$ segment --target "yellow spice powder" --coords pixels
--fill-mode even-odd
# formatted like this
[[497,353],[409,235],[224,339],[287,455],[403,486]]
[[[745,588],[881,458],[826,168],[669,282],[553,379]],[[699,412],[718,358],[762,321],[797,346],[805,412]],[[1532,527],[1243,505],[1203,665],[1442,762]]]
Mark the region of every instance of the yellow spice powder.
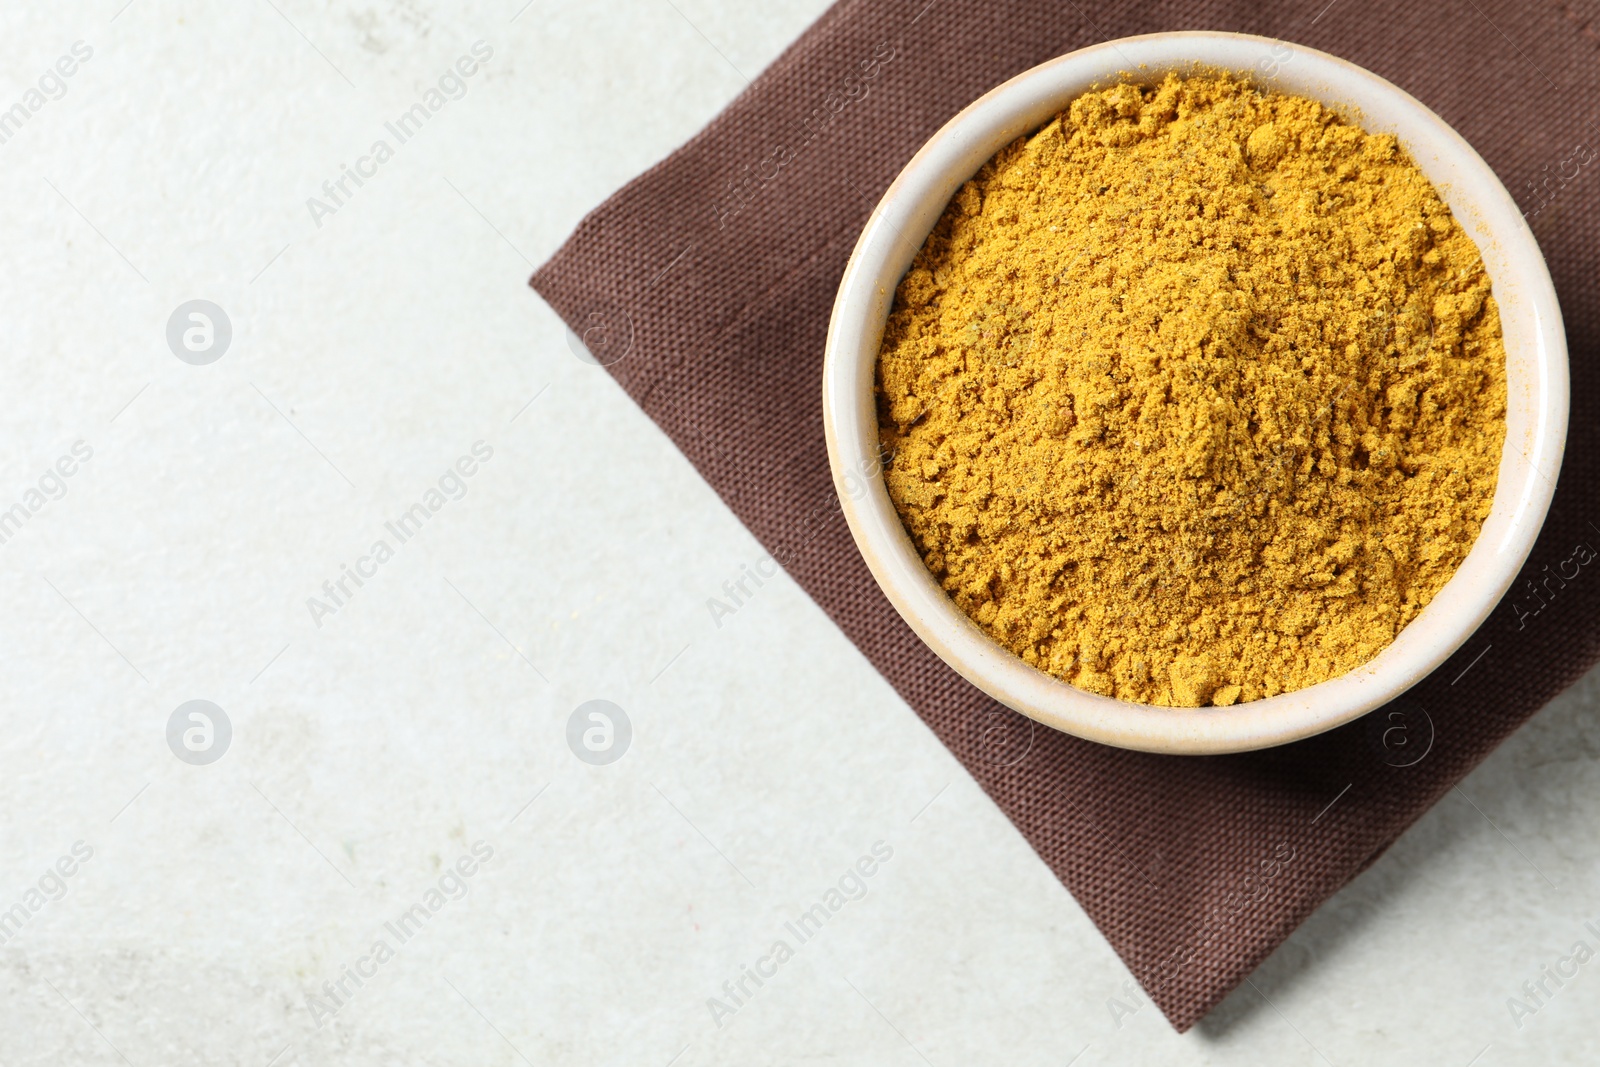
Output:
[[1369,135],[1312,100],[1265,92],[1227,77],[1168,78],[1155,88],[1127,84],[1083,96],[1038,132],[1008,145],[960,189],[899,286],[878,359],[878,408],[889,492],[924,561],[958,605],[996,640],[1032,664],[1091,692],[1165,706],[1225,705],[1299,689],[1351,670],[1376,655],[1437,593],[1467,554],[1491,506],[1505,429],[1505,361],[1496,306],[1478,250],[1392,136]]

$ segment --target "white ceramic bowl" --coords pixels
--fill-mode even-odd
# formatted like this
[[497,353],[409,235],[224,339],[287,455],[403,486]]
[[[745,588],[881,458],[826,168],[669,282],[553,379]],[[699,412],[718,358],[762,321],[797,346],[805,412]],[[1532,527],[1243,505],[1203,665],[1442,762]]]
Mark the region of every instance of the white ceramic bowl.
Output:
[[[1568,415],[1567,353],[1557,297],[1538,246],[1511,196],[1477,153],[1439,117],[1391,83],[1333,56],[1284,42],[1235,34],[1177,32],[1122,39],[1077,51],[1028,71],[986,94],[945,125],[911,160],[885,194],[858,241],[840,285],[827,340],[824,376],[824,421],[832,470],[844,515],[875,579],[914,631],[947,663],[998,701],[1048,726],[1110,745],[1166,753],[1201,754],[1241,751],[1283,744],[1334,728],[1390,701],[1437,668],[1473,634],[1506,592],[1534,543],[1551,499],[1563,451]],[[1508,361],[1508,425],[1494,505],[1477,541],[1454,577],[1381,655],[1349,673],[1302,690],[1223,708],[1182,709],[1136,704],[1084,692],[1029,665],[988,637],[950,600],[920,559],[890,500],[879,469],[873,378],[883,330],[897,284],[957,188],[1002,146],[1042,125],[1084,91],[1114,83],[1125,70],[1140,83],[1197,67],[1248,73],[1268,88],[1328,103],[1370,132],[1393,132],[1480,248],[1498,301]]]

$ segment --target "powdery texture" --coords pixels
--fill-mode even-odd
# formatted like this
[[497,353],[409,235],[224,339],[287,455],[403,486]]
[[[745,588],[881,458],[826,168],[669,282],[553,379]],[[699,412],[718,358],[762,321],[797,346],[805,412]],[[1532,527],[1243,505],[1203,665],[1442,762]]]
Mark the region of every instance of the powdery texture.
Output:
[[1010,144],[960,190],[899,287],[879,360],[879,412],[890,493],[927,564],[959,606],[996,640],[1028,661],[1089,691],[1141,702],[1185,706],[1232,703],[1299,689],[1348,671],[1378,654],[1427,604],[1463,561],[1491,507],[1505,427],[1505,361],[1497,313],[1478,250],[1391,136],[1368,135],[1312,100],[1262,92],[1226,77],[1169,78],[1157,87],[1121,86],[1084,96],[1036,134]]

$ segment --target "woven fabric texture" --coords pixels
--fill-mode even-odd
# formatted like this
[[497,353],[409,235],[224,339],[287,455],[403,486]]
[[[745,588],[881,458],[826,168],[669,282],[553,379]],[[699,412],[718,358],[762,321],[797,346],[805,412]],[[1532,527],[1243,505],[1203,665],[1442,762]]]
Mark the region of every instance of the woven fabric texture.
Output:
[[[591,213],[531,282],[798,582],[835,621],[960,760],[1068,888],[1176,1028],[1186,1031],[1237,985],[1321,903],[1363,869],[1528,717],[1600,658],[1600,568],[1582,563],[1600,543],[1597,341],[1600,324],[1600,6],[1592,0],[1529,3],[1459,0],[1414,5],[1355,0],[1286,5],[1238,0],[1100,3],[1045,0],[843,0],[829,10],[700,134]],[[1553,511],[1521,579],[1482,630],[1445,666],[1396,704],[1344,728],[1289,747],[1229,757],[1181,758],[1114,750],[1038,727],[976,691],[921,644],[874,585],[840,514],[825,456],[820,410],[822,347],[837,283],[867,215],[898,170],[946,120],[988,89],[1035,64],[1105,39],[1173,29],[1231,30],[1281,38],[1340,55],[1398,84],[1438,112],[1478,149],[1518,199],[1545,251],[1562,303],[1572,357],[1572,429]]]

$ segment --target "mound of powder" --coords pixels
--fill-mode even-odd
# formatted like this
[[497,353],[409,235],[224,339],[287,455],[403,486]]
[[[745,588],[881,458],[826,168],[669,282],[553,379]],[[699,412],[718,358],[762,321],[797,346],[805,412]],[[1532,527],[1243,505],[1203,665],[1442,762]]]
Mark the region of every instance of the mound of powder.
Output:
[[1505,363],[1498,314],[1478,249],[1391,135],[1369,135],[1313,100],[1265,92],[1229,77],[1168,78],[1154,88],[1126,84],[1084,96],[1036,133],[1008,145],[959,190],[898,288],[878,361],[878,410],[889,492],[920,554],[955,602],[997,641],[1034,665],[1091,692],[1165,706],[1225,705],[1302,688],[1349,671],[1375,656],[1428,604],[1465,558],[1491,508],[1505,431]]

